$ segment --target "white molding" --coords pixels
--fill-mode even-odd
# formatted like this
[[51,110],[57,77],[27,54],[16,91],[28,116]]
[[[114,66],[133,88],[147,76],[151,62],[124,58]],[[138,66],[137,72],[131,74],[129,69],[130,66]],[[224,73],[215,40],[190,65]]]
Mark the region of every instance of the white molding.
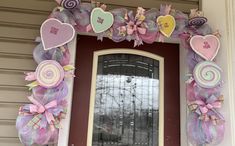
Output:
[[224,94],[225,100],[222,108],[220,111],[224,116],[226,121],[225,126],[225,134],[224,139],[219,146],[235,146],[235,126],[235,117],[234,113],[235,109],[234,105],[235,105],[234,95],[233,86],[234,88],[233,77],[233,66],[232,62],[233,54],[233,50],[235,45],[234,34],[235,36],[234,29],[234,16],[233,18],[234,10],[233,0],[202,0],[202,11],[203,9],[205,15],[208,19],[208,23],[213,29],[214,30],[218,29],[220,32],[222,36],[220,40],[221,40],[221,47],[216,59],[217,64],[223,69],[223,75],[224,83],[222,91],[223,96]]
[[235,46],[235,29],[234,8],[234,4],[235,4],[233,0],[226,0],[226,16],[227,36],[227,46],[228,44],[227,51],[228,49],[227,53],[228,71],[228,75],[229,83],[228,81],[229,93],[229,98],[230,102],[229,103],[230,115],[230,119],[231,137],[231,141],[233,146],[235,145],[235,113],[234,115],[235,109],[234,90],[234,85],[233,68],[234,66],[233,61],[233,57],[235,57],[234,53],[235,53],[233,50]]
[[[66,118],[61,121],[61,125],[62,127],[59,132],[59,135],[58,146],[68,146],[69,140],[70,125],[71,117],[72,104],[73,92],[74,78],[70,78],[65,81],[67,81],[68,89],[69,89],[68,91],[67,100],[68,104]],[[68,49],[69,47],[71,57],[70,64],[74,66],[75,66],[76,52],[77,45],[76,47],[77,40],[77,37],[76,34],[74,38],[68,45]]]

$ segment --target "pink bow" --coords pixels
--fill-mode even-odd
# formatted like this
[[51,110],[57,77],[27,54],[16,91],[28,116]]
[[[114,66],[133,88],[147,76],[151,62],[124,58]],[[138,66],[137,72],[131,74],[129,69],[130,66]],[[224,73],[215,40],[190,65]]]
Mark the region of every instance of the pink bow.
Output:
[[57,102],[58,101],[54,100],[45,105],[40,104],[40,103],[31,96],[28,97],[28,99],[34,104],[30,104],[30,113],[34,114],[33,113],[41,114],[45,113],[45,114],[48,124],[52,125],[53,123],[54,121],[55,123],[55,119],[52,113],[48,111],[51,108],[53,108],[57,106]]
[[60,5],[62,0],[54,0]]
[[198,107],[200,111],[202,114],[206,114],[209,110],[221,108],[221,101],[216,101],[212,103],[205,103],[205,102],[201,100],[197,100],[195,101],[191,104],[195,104],[199,106]]
[[216,110],[217,109],[221,108],[221,105],[223,100],[223,96],[217,97],[213,95],[211,95],[208,99],[207,97],[205,101],[200,99],[190,102],[189,105],[190,110],[198,114],[200,119],[204,121],[206,121],[211,120],[215,125],[220,122],[224,121],[223,115],[222,117]]
[[[195,111],[198,115],[203,116],[207,116],[207,117],[217,113],[215,109],[217,109],[221,108],[221,107],[223,100],[223,96],[217,97],[215,95],[211,95],[210,97],[205,99],[205,101],[200,99],[193,101],[188,104],[191,111]],[[212,111],[211,113],[207,113],[210,111]]]
[[159,42],[164,42],[164,38],[165,38],[163,34],[161,33],[158,34],[159,38],[158,37]]
[[160,7],[160,11],[161,15],[166,15],[170,14],[171,9],[171,5],[161,5]]
[[171,14],[170,13],[171,9],[171,5],[166,5],[165,8],[165,15]]
[[127,31],[128,36],[129,35],[133,35],[135,37],[134,42],[134,47],[138,46],[142,44],[142,41],[139,35],[141,34],[142,35],[146,34],[147,30],[146,28],[142,27],[141,26],[142,21],[137,21],[136,23],[132,21],[131,21],[127,23],[127,29],[126,27]]
[[92,28],[91,24],[90,24],[86,26],[86,32],[90,32],[92,29]]
[[36,80],[36,77],[35,72],[29,72],[24,74],[26,74],[25,80],[27,81],[31,81]]
[[136,24],[132,21],[130,21],[127,25],[127,34],[130,35],[131,35],[135,32],[139,33],[143,35],[144,34],[146,34],[147,30],[148,29],[140,27],[140,24],[143,22],[137,22]]

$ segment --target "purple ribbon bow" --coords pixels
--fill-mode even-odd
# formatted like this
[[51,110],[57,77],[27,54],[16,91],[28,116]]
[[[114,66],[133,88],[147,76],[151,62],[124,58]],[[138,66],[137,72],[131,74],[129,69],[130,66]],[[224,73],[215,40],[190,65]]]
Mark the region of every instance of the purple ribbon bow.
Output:
[[193,111],[199,115],[200,116],[199,119],[206,121],[212,120],[214,124],[216,124],[220,121],[224,121],[224,119],[221,114],[220,114],[215,110],[220,108],[222,108],[221,107],[223,100],[223,96],[217,97],[214,95],[213,95],[206,99],[207,100],[198,99],[189,103],[189,107],[191,111]]
[[52,112],[48,110],[57,106],[57,102],[58,101],[54,100],[44,105],[41,104],[31,96],[28,97],[28,99],[34,104],[30,104],[29,109],[30,107],[30,113],[35,114],[41,114],[45,113],[45,114],[48,124],[52,125],[53,123],[54,121],[55,123],[55,119]]
[[135,23],[132,21],[131,21],[127,23],[127,34],[129,35],[133,35],[135,32],[135,34],[139,39],[138,34],[143,34],[141,35],[146,34],[147,30],[148,29],[144,28],[141,26],[139,25],[143,22],[138,21]]
[[33,103],[24,106],[20,108],[19,113],[20,114],[26,116],[33,116],[33,118],[29,121],[27,125],[32,127],[35,129],[44,127],[48,124],[53,132],[55,129],[60,127],[59,124],[60,119],[63,118],[63,117],[65,113],[63,105],[57,101],[58,100],[53,100],[47,103],[43,104],[41,103],[36,99],[32,96],[29,96],[28,99]]

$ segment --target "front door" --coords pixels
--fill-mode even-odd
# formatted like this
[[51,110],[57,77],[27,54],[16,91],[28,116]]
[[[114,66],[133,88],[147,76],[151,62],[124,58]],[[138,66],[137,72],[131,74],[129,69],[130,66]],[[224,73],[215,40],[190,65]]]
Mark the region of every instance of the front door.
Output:
[[179,45],[163,43],[145,44],[139,47],[133,48],[133,42],[129,42],[125,41],[120,43],[116,43],[108,39],[104,39],[102,43],[94,37],[88,36],[78,36],[76,60],[76,76],[74,86],[74,90],[72,108],[72,114],[70,131],[69,146],[164,146],[180,146],[180,109],[179,86]]

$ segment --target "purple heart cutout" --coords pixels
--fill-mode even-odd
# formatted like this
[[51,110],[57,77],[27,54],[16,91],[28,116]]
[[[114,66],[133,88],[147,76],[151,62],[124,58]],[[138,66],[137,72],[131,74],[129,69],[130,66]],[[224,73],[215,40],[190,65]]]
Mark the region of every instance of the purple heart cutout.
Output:
[[51,19],[47,19],[42,25],[40,30],[42,43],[45,50],[49,50],[53,48],[59,47],[69,42],[73,39],[75,35],[75,31],[72,25],[71,24],[63,23],[58,20],[54,18],[49,18]]

